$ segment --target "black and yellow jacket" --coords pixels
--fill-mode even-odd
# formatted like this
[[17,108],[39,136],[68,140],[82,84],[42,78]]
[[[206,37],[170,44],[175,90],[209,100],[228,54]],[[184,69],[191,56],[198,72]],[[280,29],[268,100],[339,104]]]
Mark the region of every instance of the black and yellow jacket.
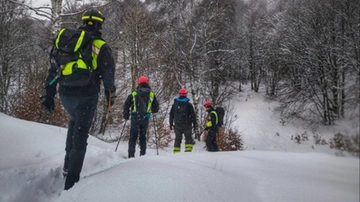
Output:
[[218,120],[218,116],[215,109],[212,107],[210,107],[209,110],[207,110],[206,122],[205,125],[206,129],[214,131],[218,130],[217,129]]

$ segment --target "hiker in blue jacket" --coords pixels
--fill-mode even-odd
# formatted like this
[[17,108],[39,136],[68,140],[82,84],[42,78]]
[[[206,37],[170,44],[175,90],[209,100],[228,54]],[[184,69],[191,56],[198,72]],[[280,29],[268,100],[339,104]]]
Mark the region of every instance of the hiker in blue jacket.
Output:
[[169,116],[170,130],[175,129],[174,153],[177,153],[181,151],[181,145],[183,134],[185,137],[185,152],[191,152],[193,148],[194,140],[192,136],[192,129],[196,127],[196,117],[195,112],[193,106],[189,101],[191,101],[187,97],[187,91],[184,87],[179,90],[179,97],[174,99],[174,102],[171,109]]

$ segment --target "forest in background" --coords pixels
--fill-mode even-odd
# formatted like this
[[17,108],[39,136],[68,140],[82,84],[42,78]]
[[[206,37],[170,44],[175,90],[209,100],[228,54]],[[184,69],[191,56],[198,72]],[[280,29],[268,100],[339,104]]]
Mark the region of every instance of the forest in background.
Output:
[[[159,137],[168,137],[169,133],[167,122],[169,111],[174,98],[181,87],[187,87],[200,124],[204,114],[202,105],[205,100],[211,100],[216,105],[225,105],[235,93],[242,90],[242,84],[250,84],[253,91],[258,92],[260,87],[264,86],[268,97],[282,103],[278,110],[284,120],[295,118],[305,120],[314,127],[320,124],[333,125],[337,120],[346,119],[359,120],[360,91],[360,0],[279,0],[275,1],[263,0],[148,0],[144,1],[134,0],[91,2],[83,5],[83,1],[52,0],[48,10],[25,6],[24,1],[14,0],[0,1],[0,112],[22,119],[66,127],[68,122],[66,114],[57,98],[55,112],[50,116],[41,109],[39,97],[43,94],[43,85],[49,66],[48,54],[56,31],[63,27],[77,28],[81,25],[81,15],[86,8],[95,7],[102,11],[106,19],[103,25],[103,37],[111,47],[116,61],[116,75],[117,99],[110,114],[107,110],[103,92],[100,92],[101,98],[90,134],[96,136],[103,133],[108,129],[121,129],[124,122],[122,115],[122,106],[125,99],[135,88],[138,76],[145,75],[150,79],[150,85],[161,105],[161,109],[156,116],[156,127]],[[45,16],[49,20],[40,20],[31,15],[31,11],[36,11],[38,16]],[[201,124],[194,133],[201,133]],[[225,127],[232,134],[231,128]]]

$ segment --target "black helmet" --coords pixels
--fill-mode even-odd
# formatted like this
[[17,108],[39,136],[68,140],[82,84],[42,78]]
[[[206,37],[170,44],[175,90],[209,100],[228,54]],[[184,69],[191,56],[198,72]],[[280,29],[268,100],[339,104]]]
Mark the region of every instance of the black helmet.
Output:
[[98,22],[103,23],[105,19],[103,15],[99,10],[92,8],[93,9],[86,10],[83,14],[81,19],[88,24],[87,22],[91,21],[92,22]]

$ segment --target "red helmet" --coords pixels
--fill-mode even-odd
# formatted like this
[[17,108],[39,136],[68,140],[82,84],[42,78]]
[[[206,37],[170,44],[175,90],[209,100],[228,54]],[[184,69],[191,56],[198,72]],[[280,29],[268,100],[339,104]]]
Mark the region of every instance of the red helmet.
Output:
[[144,76],[140,76],[142,77],[139,77],[138,81],[138,85],[142,83],[144,83],[148,84],[149,82],[148,78]]
[[207,100],[204,104],[204,106],[205,108],[210,107],[214,106],[213,105],[212,102],[208,101]]
[[179,91],[179,96],[182,96],[187,97],[187,90],[185,88],[181,88]]

